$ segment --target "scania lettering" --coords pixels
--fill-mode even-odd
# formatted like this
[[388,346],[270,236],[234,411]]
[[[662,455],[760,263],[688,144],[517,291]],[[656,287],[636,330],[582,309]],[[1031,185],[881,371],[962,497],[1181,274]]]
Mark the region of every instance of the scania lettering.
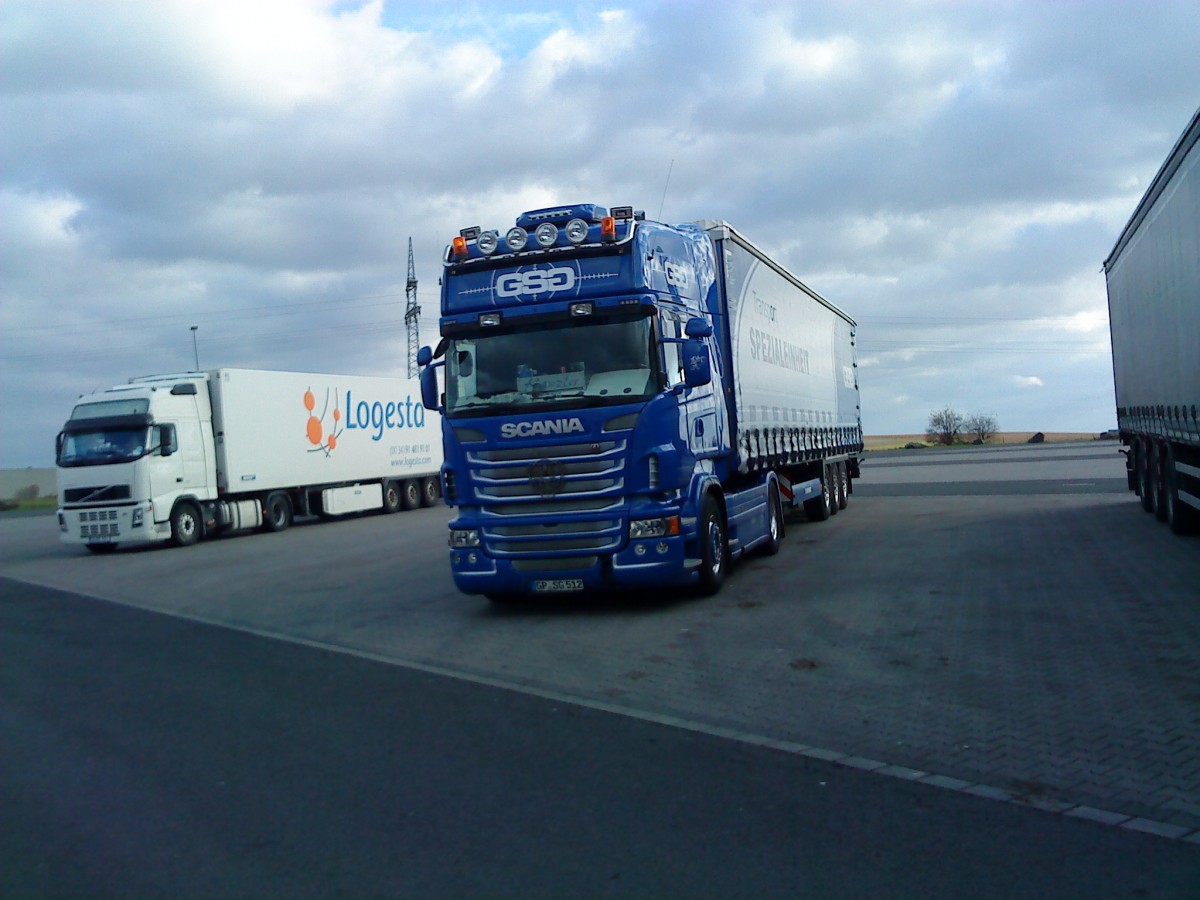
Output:
[[853,321],[723,221],[667,226],[631,209],[579,204],[527,211],[508,230],[465,228],[446,249],[441,297],[440,344],[420,351],[422,399],[428,409],[443,411],[443,486],[456,517],[449,523],[451,572],[460,590],[502,602],[530,594],[692,584],[709,593],[719,590],[732,561],[751,552],[776,553],[784,534],[786,513],[803,511],[809,519],[826,520],[846,505],[859,469],[862,440]]
[[1200,530],[1200,263],[1200,114],[1198,110],[1149,186],[1104,264],[1107,286],[1118,428],[1125,450],[1128,487],[1138,495],[1142,506],[1180,535]]
[[438,417],[426,414],[415,380],[223,368],[211,371],[143,377],[79,399],[57,440],[58,520],[63,542],[84,544],[93,552],[111,551],[119,545],[166,541],[185,546],[219,531],[255,528],[281,532],[298,515],[334,516],[377,509],[389,512],[438,503],[441,438]]

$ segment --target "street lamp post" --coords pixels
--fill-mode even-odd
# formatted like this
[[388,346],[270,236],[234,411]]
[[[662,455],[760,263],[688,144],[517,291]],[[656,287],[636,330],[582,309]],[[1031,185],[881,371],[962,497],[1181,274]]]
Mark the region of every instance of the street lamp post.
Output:
[[193,341],[194,361],[195,367],[194,371],[199,372],[197,336],[198,325],[192,325],[190,328],[192,335]]

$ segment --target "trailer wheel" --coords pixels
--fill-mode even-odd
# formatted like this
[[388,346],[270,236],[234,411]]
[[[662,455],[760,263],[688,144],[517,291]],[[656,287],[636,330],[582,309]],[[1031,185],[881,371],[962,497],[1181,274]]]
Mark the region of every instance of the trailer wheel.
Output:
[[438,479],[432,476],[427,476],[421,480],[421,505],[424,507],[431,507],[436,505],[440,496],[440,485]]
[[1160,447],[1155,443],[1150,450],[1148,462],[1151,488],[1151,506],[1156,519],[1163,522],[1167,521],[1166,488],[1166,479],[1164,475],[1163,455]]
[[183,502],[176,505],[171,515],[170,521],[172,541],[178,547],[187,547],[196,544],[200,536],[201,528],[200,513],[192,503]]
[[388,514],[395,513],[399,511],[402,505],[402,493],[399,484],[393,480],[384,481],[383,490],[384,494],[383,511]]
[[421,487],[418,479],[406,479],[402,484],[402,503],[403,509],[407,511],[415,509],[419,507],[421,502]]
[[277,491],[268,495],[262,503],[263,509],[263,530],[269,532],[281,532],[287,529],[292,521],[292,508],[290,500],[285,492]]
[[831,475],[829,469],[825,469],[823,473],[821,494],[817,497],[803,502],[803,507],[807,518],[811,521],[818,522],[827,520],[833,513],[837,503],[832,501]]
[[725,528],[725,522],[718,504],[711,493],[705,496],[702,506],[699,537],[701,561],[700,572],[700,592],[706,595],[714,595],[720,590],[728,568],[728,545]]
[[836,464],[837,482],[837,490],[836,494],[837,506],[839,510],[847,508],[849,489],[848,491],[849,476],[847,471],[846,464],[844,462]]
[[1137,490],[1142,508],[1148,512],[1153,511],[1153,504],[1151,478],[1149,458],[1150,454],[1147,444],[1143,441],[1139,441],[1134,445],[1135,455],[1135,463],[1137,482]]
[[1179,499],[1179,477],[1176,465],[1176,454],[1172,446],[1167,445],[1165,467],[1164,502],[1166,513],[1166,520],[1172,532],[1178,535],[1188,534],[1196,529],[1197,517],[1194,509]]
[[768,491],[768,530],[769,538],[762,547],[762,553],[766,556],[775,556],[780,550],[785,529],[780,499],[777,486],[772,482]]

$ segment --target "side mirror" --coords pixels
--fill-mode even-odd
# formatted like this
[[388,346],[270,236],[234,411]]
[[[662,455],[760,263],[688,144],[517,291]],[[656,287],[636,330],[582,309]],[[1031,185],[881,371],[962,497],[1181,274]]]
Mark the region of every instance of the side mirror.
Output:
[[426,409],[433,411],[439,411],[439,402],[437,378],[437,370],[442,364],[434,366],[425,363],[419,374],[422,403]]
[[433,358],[433,350],[428,346],[422,346],[418,351],[416,360],[419,367],[423,368],[429,365]]
[[693,317],[688,320],[685,326],[685,333],[688,338],[699,339],[709,337],[713,332],[712,325],[707,319],[699,317]]
[[[682,342],[682,361],[684,369],[684,382],[689,387],[697,387],[708,385],[712,381],[711,366],[711,361],[707,347],[703,341],[696,339],[689,339]],[[688,324],[690,330],[691,322],[701,321],[693,319]]]
[[165,458],[174,454],[177,449],[174,425],[161,425],[156,428],[158,428],[158,440],[160,451],[160,455]]
[[56,460],[60,459],[65,438],[65,434],[61,432],[56,436],[55,443],[55,456]]

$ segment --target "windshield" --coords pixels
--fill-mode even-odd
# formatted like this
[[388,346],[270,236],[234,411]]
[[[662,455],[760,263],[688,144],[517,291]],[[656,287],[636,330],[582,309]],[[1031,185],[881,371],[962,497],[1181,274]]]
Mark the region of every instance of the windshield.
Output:
[[446,412],[452,415],[490,414],[574,402],[578,405],[607,405],[651,397],[658,389],[657,367],[652,365],[651,318],[643,317],[632,319],[574,320],[560,324],[454,340],[447,345]]
[[68,467],[98,465],[128,462],[144,456],[148,431],[146,427],[126,428],[100,429],[64,434],[57,462],[59,466]]

